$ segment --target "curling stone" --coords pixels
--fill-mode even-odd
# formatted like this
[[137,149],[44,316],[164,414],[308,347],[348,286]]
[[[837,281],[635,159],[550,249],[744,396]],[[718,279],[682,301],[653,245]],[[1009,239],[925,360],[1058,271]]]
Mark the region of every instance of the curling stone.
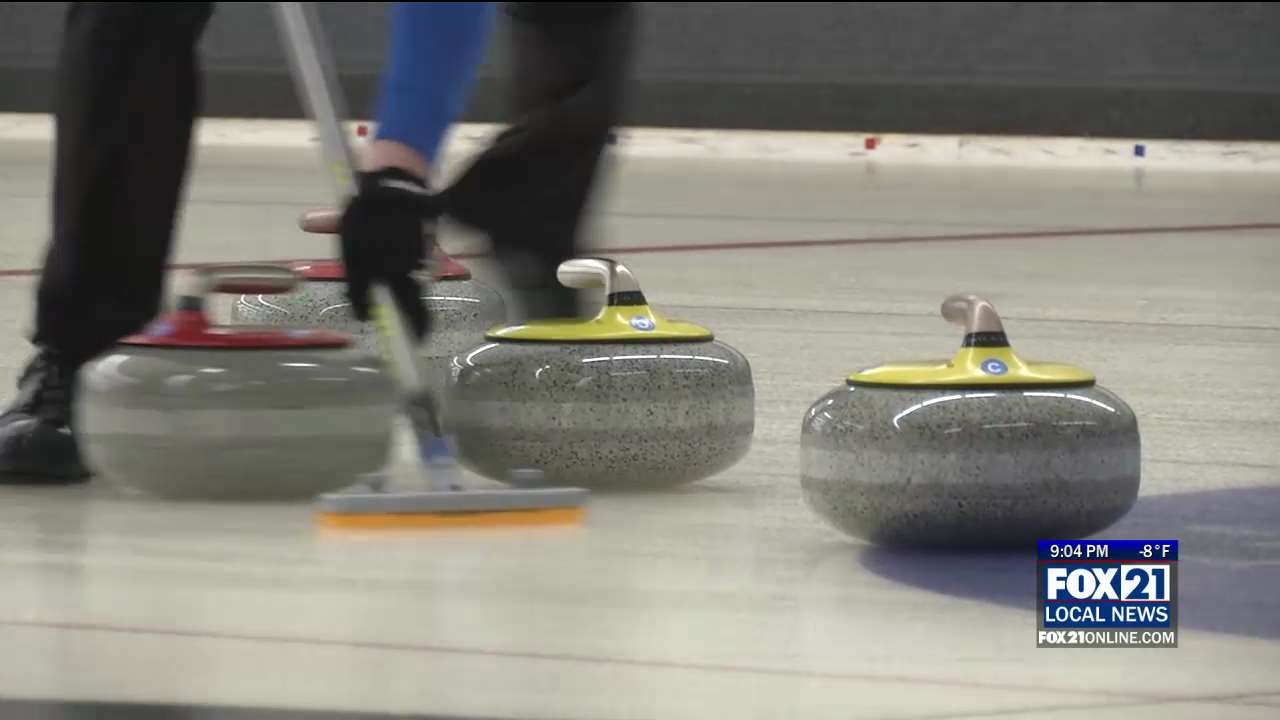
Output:
[[802,489],[808,505],[821,517],[844,533],[880,545],[942,548],[1027,546],[1039,539],[1074,539],[1100,531],[1124,516],[1136,500],[1140,476],[1140,438],[1135,414],[1118,396],[1096,384],[1093,373],[1066,365],[1023,361],[1013,352],[993,305],[971,294],[949,297],[942,306],[943,318],[966,328],[962,348],[950,361],[888,364],[858,372],[813,404],[802,422]]
[[176,311],[163,316],[87,365],[83,376],[79,410],[84,446],[91,466],[110,481],[153,495],[172,498],[238,499],[305,498],[357,482],[358,476],[379,470],[387,460],[398,403],[392,379],[381,369],[377,358],[357,348],[348,336],[328,330],[211,325],[204,309],[207,292],[270,296],[290,291],[302,280],[289,269],[266,266],[220,266],[198,272],[194,291],[179,298]]
[[[422,297],[432,321],[431,334],[420,350],[428,380],[437,387],[446,387],[450,371],[450,362],[456,354],[479,343],[488,329],[506,322],[506,311],[503,299],[497,291],[472,279],[470,271],[436,247],[429,278],[423,277],[428,292]],[[262,297],[245,293],[234,299],[229,316],[234,324],[279,325],[326,328],[351,335],[359,348],[371,353],[379,353],[377,330],[373,324],[359,322],[352,313],[345,292],[345,272],[342,262],[334,260],[296,262],[290,266],[306,280],[296,291],[285,296]],[[332,210],[317,210],[304,214],[299,224],[304,231],[312,233],[337,233],[340,213]]]
[[602,289],[607,302],[595,317],[539,320],[489,331],[486,343],[456,357],[452,425],[461,462],[491,479],[507,482],[512,468],[536,468],[546,483],[600,489],[653,489],[697,481],[729,468],[749,451],[754,427],[754,389],[750,365],[743,355],[700,326],[663,317],[651,309],[629,269],[607,259],[574,259],[560,264],[557,275],[563,285],[577,289]]

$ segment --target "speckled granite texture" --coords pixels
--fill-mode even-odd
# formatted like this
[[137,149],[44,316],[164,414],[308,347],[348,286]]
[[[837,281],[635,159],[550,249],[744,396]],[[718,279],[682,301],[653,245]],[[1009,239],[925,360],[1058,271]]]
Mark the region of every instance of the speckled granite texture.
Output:
[[801,482],[807,503],[831,525],[852,536],[882,545],[935,547],[1022,546],[1040,539],[1083,537],[1106,528],[1125,514],[1135,501],[1139,486],[1140,439],[1134,413],[1120,398],[1101,387],[1002,388],[996,389],[916,389],[840,386],[819,399],[805,415],[802,425]]
[[[433,321],[429,337],[419,352],[426,381],[438,390],[443,423],[448,427],[450,366],[455,355],[481,343],[487,330],[506,321],[506,311],[503,299],[497,291],[473,280],[438,280],[430,284],[423,298]],[[241,325],[285,325],[323,328],[347,333],[353,337],[356,347],[371,354],[380,353],[375,324],[358,322],[351,313],[345,294],[345,284],[339,281],[309,280],[289,294],[268,296],[242,295],[235,298],[230,311],[231,323]]]
[[377,359],[356,349],[250,350],[149,348],[129,347],[107,354],[84,368],[78,409],[82,440],[88,463],[104,478],[130,488],[163,497],[237,499],[304,498],[358,482],[358,475],[379,470],[387,460],[398,401],[390,379],[377,366]]
[[682,343],[555,343],[517,342],[487,343],[457,359],[453,423],[462,462],[488,477],[505,481],[511,468],[537,468],[545,472],[545,483],[604,489],[639,489],[667,487],[700,480],[729,468],[748,452],[754,429],[754,388],[748,359],[723,342]]

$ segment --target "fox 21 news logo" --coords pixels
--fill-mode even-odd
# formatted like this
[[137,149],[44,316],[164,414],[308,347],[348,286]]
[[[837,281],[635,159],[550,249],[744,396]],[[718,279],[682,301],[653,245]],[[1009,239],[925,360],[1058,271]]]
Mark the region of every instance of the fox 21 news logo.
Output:
[[1178,541],[1039,541],[1037,551],[1037,647],[1177,647],[1177,577]]

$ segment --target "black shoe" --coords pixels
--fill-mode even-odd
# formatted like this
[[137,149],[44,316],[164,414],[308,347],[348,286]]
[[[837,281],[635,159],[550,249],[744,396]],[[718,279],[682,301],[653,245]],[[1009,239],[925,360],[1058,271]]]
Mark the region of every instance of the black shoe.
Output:
[[91,474],[82,462],[72,423],[76,371],[60,361],[56,353],[41,348],[27,366],[18,383],[19,393],[0,417],[0,484],[71,484],[85,481]]

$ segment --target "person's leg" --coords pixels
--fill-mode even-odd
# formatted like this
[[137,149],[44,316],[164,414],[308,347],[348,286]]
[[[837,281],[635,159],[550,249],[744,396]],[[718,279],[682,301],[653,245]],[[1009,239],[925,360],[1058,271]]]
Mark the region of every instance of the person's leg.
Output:
[[487,232],[520,302],[530,317],[570,316],[577,313],[576,292],[560,286],[555,277],[557,265],[577,254],[582,217],[594,185],[603,151],[621,115],[635,27],[635,9],[632,3],[512,3],[511,47],[513,124],[444,191],[445,205],[453,218]]
[[159,309],[164,276],[188,162],[190,139],[199,93],[195,46],[210,13],[210,3],[84,3],[71,8],[58,78],[53,234],[38,292],[35,344],[61,352],[76,367],[151,320]]
[[165,272],[188,163],[190,138],[199,95],[195,47],[211,12],[212,3],[75,3],[68,10],[55,94],[57,129],[53,208],[53,233],[37,293],[36,325],[33,341],[38,351],[19,382],[19,395],[0,419],[0,482],[53,482],[78,480],[88,475],[79,457],[71,414],[76,373],[80,366],[153,318],[159,309]]

